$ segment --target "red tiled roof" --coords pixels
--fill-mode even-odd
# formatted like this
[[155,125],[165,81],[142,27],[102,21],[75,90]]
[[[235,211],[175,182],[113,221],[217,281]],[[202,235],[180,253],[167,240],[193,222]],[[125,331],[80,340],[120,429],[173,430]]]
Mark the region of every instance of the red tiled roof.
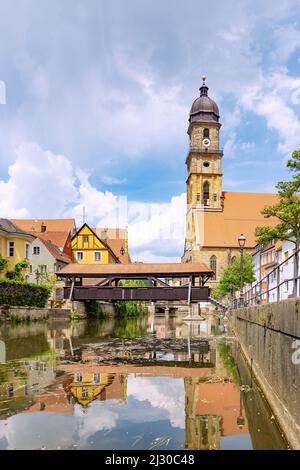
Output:
[[41,227],[43,224],[46,228],[46,231],[55,232],[71,232],[75,226],[75,219],[11,219],[12,222],[16,224],[22,229],[26,231],[35,232],[41,232]]
[[30,238],[31,236],[32,235],[20,227],[18,226],[10,220],[8,219],[0,218],[0,230],[3,230],[4,232],[17,234],[28,235]]
[[62,269],[59,273],[60,276],[78,276],[97,277],[105,277],[111,275],[124,276],[128,276],[136,274],[139,275],[154,275],[167,277],[176,274],[180,277],[184,277],[193,274],[209,274],[213,272],[204,263],[131,263],[126,265],[124,264],[111,264],[93,265],[72,263]]
[[[265,219],[261,213],[264,206],[273,205],[278,202],[278,196],[274,194],[237,192],[223,192],[224,200],[224,208],[222,212],[205,211],[200,215],[200,225],[204,228],[203,233],[204,241],[200,239],[203,247],[236,247],[238,243],[238,236],[242,233],[246,238],[246,248],[253,248],[256,244],[254,232],[257,226],[273,226],[279,222],[274,218]],[[201,218],[203,213],[203,220]]]
[[51,254],[55,259],[56,260],[66,264],[69,264],[71,261],[71,259],[64,254],[66,253],[62,253],[59,248],[59,247],[47,240],[41,239],[41,240],[45,246]]
[[122,248],[126,250],[127,244],[127,229],[119,228],[93,228],[92,230],[96,233],[98,237],[106,242],[113,252],[118,258],[121,264],[126,264],[131,263],[131,259],[129,253],[124,253],[122,256],[121,252]]
[[39,232],[41,233],[31,232],[31,233],[43,240],[49,241],[55,245],[62,249],[64,249],[64,248],[69,236],[69,232],[49,231],[45,231],[47,232]]

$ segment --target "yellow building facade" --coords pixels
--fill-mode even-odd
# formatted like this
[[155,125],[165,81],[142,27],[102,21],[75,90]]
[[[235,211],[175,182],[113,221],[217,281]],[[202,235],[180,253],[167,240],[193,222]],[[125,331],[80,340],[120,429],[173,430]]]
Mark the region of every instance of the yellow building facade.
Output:
[[119,262],[118,258],[111,249],[105,241],[100,239],[96,233],[85,223],[76,233],[73,237],[71,242],[72,246],[73,256],[74,262],[81,264],[111,264]]
[[70,386],[70,393],[76,400],[79,403],[83,406],[87,406],[94,400],[105,400],[107,399],[126,400],[127,396],[127,378],[123,375],[114,374],[107,372],[92,372],[86,371],[84,368],[80,371],[75,373],[74,378]]
[[[26,232],[22,230],[14,224],[7,219],[0,219],[0,257],[6,260],[8,263],[6,270],[9,271],[13,270],[16,264],[25,259],[29,259],[30,251],[30,246],[35,237]],[[3,271],[0,271],[0,277],[3,277],[5,273],[4,269]]]

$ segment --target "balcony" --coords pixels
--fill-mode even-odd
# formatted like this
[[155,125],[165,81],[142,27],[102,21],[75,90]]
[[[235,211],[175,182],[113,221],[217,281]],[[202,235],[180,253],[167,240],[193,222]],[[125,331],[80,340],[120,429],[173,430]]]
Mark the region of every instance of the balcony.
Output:
[[214,154],[224,155],[223,154],[223,150],[222,148],[216,149],[212,149],[202,146],[201,146],[197,148],[190,147],[188,152],[187,157],[188,157],[190,153],[204,153],[209,155]]

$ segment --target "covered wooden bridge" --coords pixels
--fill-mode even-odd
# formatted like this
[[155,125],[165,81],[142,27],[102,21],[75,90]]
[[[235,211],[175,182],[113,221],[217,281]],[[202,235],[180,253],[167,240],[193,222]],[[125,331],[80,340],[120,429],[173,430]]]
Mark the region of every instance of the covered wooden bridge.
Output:
[[[79,301],[95,300],[112,301],[132,300],[147,301],[178,301],[185,300],[189,303],[193,302],[208,301],[210,294],[210,288],[204,284],[213,276],[213,272],[204,264],[200,263],[134,263],[128,264],[88,265],[72,263],[56,273],[61,279],[65,279],[64,298]],[[140,286],[125,286],[119,281],[143,281]]]

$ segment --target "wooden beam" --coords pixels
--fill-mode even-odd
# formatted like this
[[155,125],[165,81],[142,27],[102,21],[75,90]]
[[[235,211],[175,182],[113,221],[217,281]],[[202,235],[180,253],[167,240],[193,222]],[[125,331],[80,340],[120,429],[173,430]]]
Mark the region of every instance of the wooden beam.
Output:
[[[73,295],[72,294],[73,300],[83,301],[88,300],[119,300],[124,301],[128,300],[151,301],[176,301],[183,300],[191,302],[189,303],[209,300],[210,290],[208,287],[192,287],[190,284],[189,287],[183,287],[179,286],[173,287],[127,287],[85,286],[74,286]],[[67,298],[70,296],[71,287],[64,287],[64,297]]]
[[75,283],[75,279],[73,277],[69,296],[69,300],[70,302],[73,298],[74,287]]

